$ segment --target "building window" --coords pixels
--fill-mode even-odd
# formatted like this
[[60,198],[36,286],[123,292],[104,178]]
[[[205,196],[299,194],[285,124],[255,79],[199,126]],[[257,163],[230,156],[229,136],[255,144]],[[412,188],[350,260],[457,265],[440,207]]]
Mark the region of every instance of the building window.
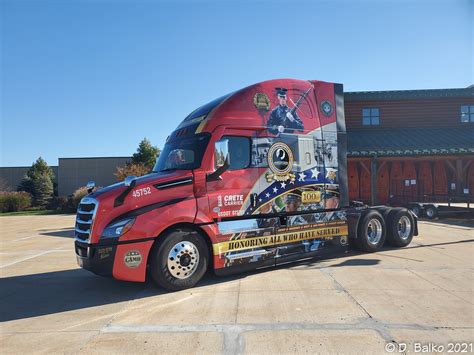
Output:
[[365,125],[380,125],[380,118],[379,109],[377,108],[363,108],[362,113],[362,124]]
[[474,122],[474,105],[462,105],[461,108],[461,122],[465,123],[466,122]]

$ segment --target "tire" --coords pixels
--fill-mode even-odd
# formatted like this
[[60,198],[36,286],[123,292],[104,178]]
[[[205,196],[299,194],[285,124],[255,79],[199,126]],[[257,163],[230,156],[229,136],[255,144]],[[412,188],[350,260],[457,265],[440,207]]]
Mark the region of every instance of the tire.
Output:
[[418,217],[422,216],[421,215],[421,211],[422,213],[420,206],[416,205],[414,205],[410,207],[410,210]]
[[377,211],[382,215],[385,220],[388,214],[392,209],[393,208],[389,207],[384,206],[382,207],[377,207],[376,210]]
[[361,216],[357,230],[357,235],[356,244],[358,249],[367,252],[375,252],[379,250],[383,245],[385,241],[386,235],[386,227],[385,222],[382,216],[378,211],[374,210],[369,210]]
[[194,230],[187,228],[180,228],[166,233],[159,237],[155,245],[152,249],[150,256],[151,260],[150,265],[150,274],[154,282],[159,286],[171,291],[177,291],[193,287],[203,276],[207,271],[209,260],[209,250],[206,242],[202,236]]
[[393,246],[398,247],[404,247],[410,244],[413,238],[415,227],[415,223],[414,219],[412,215],[407,209],[403,208],[394,208],[388,215],[386,220],[387,230],[387,243]]
[[438,213],[437,208],[433,205],[428,205],[425,209],[424,213],[427,218],[429,219],[433,219],[437,217]]

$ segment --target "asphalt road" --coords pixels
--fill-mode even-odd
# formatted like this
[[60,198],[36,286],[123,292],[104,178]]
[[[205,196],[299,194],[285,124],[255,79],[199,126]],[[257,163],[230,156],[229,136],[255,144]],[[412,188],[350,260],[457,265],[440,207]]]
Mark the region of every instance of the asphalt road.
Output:
[[321,261],[308,261],[283,267],[222,278],[209,275],[196,288],[170,294],[148,283],[130,283],[99,277],[77,267],[73,247],[73,232],[74,216],[19,216],[15,217],[0,217],[0,327],[1,353],[136,353],[140,352],[161,353],[305,353],[326,352],[380,353],[406,346],[405,353],[423,349],[422,345],[444,346],[445,353],[457,343],[467,343],[467,350],[474,350],[468,344],[474,342],[474,223],[451,220],[432,222],[420,222],[420,234],[409,247],[402,249],[387,249],[374,254],[351,253],[336,259]]

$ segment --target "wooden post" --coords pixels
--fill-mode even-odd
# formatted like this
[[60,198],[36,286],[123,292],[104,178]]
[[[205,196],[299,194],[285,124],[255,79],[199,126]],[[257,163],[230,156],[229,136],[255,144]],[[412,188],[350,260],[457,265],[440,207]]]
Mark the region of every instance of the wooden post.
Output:
[[374,206],[378,204],[377,197],[377,157],[373,156],[371,160],[371,205]]
[[463,170],[462,161],[461,159],[457,159],[456,162],[456,192],[457,196],[462,196],[463,194],[463,190],[465,186],[465,183],[463,177]]

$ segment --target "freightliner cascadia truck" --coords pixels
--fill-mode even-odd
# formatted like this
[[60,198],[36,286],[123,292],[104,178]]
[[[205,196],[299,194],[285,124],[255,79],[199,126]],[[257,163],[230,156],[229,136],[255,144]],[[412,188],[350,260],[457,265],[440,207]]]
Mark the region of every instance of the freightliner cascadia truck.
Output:
[[122,182],[94,191],[94,183],[89,183],[90,193],[82,199],[78,207],[75,228],[75,250],[79,266],[99,275],[110,276],[120,280],[143,282],[148,275],[160,286],[170,290],[180,290],[194,286],[209,269],[220,275],[273,266],[301,259],[333,257],[346,251],[350,245],[366,252],[376,252],[387,243],[396,247],[406,247],[417,233],[417,218],[407,209],[382,206],[371,207],[349,201],[346,168],[346,134],[344,114],[343,85],[328,82],[283,79],[262,82],[221,97],[198,108],[189,114],[169,136],[152,172],[142,177],[129,177]]

